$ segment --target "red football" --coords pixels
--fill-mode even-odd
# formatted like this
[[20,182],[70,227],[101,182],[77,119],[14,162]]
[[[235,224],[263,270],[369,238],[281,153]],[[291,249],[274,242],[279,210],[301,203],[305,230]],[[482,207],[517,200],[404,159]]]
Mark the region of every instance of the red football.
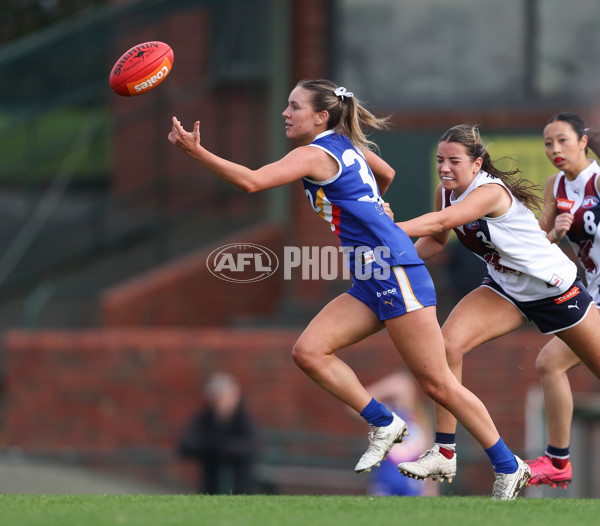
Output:
[[124,96],[135,96],[146,92],[152,89],[162,82],[169,74],[173,66],[174,56],[172,49],[168,44],[157,41],[151,41],[134,46],[121,56],[112,69],[109,80],[111,88],[116,94]]

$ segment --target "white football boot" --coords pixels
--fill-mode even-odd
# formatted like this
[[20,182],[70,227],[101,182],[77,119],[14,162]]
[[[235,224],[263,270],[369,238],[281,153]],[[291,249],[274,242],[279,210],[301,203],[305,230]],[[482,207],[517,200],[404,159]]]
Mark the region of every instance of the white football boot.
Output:
[[518,466],[516,472],[511,474],[495,473],[495,477],[496,479],[493,486],[492,498],[500,500],[514,500],[517,496],[519,492],[527,483],[531,476],[529,465],[522,461],[519,457],[515,456]]
[[403,462],[398,465],[399,471],[404,475],[413,478],[423,480],[427,478],[434,480],[438,479],[442,484],[446,479],[450,484],[456,475],[456,453],[449,459],[439,452],[439,445],[434,443],[434,446],[419,456],[418,460],[410,462]]
[[386,457],[388,453],[394,444],[402,442],[405,435],[407,435],[407,425],[401,418],[392,412],[393,420],[389,425],[380,427],[370,425],[369,438],[370,445],[357,464],[354,470],[358,473],[370,472],[372,468],[379,466]]

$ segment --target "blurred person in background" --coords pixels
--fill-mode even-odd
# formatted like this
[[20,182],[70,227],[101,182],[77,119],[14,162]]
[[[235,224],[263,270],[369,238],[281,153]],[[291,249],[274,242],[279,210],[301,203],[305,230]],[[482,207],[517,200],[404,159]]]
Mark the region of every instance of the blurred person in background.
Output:
[[[476,125],[458,125],[446,131],[439,140],[437,155],[437,172],[440,180],[435,197],[435,211],[398,224],[409,236],[419,237],[415,245],[420,256],[426,259],[439,253],[447,243],[452,229],[463,244],[486,263],[487,272],[481,285],[465,296],[453,309],[442,328],[448,364],[458,379],[462,379],[463,355],[476,347],[515,330],[531,320],[545,334],[554,334],[575,351],[577,355],[596,375],[600,377],[600,316],[589,293],[578,276],[576,265],[554,244],[547,238],[531,208],[538,208],[541,200],[532,183],[519,177],[520,170],[502,171],[495,167],[482,141]],[[422,454],[417,461],[400,463],[399,468],[402,473],[416,478],[451,479],[456,475],[456,418],[443,407],[435,405],[436,438],[433,447]]]
[[319,312],[300,336],[292,351],[294,361],[305,373],[326,391],[356,411],[370,426],[368,448],[355,467],[356,472],[365,473],[380,465],[394,444],[401,442],[408,430],[404,421],[369,394],[349,365],[335,353],[385,328],[406,365],[427,395],[455,415],[486,451],[495,473],[492,497],[503,500],[513,500],[529,478],[529,467],[513,454],[503,441],[483,403],[459,382],[448,367],[442,336],[436,314],[436,296],[432,280],[409,237],[387,215],[382,196],[392,182],[395,171],[373,151],[375,144],[367,138],[364,128],[383,129],[388,128],[386,119],[377,118],[361,105],[351,92],[327,79],[300,81],[289,95],[288,104],[283,113],[286,136],[297,146],[281,159],[254,170],[220,157],[207,150],[201,142],[199,121],[195,122],[191,132],[186,131],[177,118],[173,117],[169,141],[224,181],[248,193],[262,191],[300,180],[311,205],[337,235],[345,251],[353,282],[352,287],[331,301]]
[[245,407],[237,379],[231,375],[223,372],[218,372],[211,376],[205,385],[204,390],[206,405],[193,416],[187,428],[181,436],[178,443],[178,452],[185,458],[198,462],[199,476],[198,492],[209,494],[251,494],[255,492],[255,482],[254,467],[257,450],[257,436],[253,419]]
[[[586,286],[595,301],[597,308],[600,303],[600,236],[598,226],[600,222],[600,168],[596,161],[588,158],[588,146],[597,156],[600,152],[600,132],[587,129],[582,118],[574,112],[561,112],[550,118],[544,127],[543,136],[546,155],[558,172],[548,178],[544,192],[544,204],[539,223],[550,241],[558,244],[564,237],[568,240],[585,272]],[[572,478],[572,468],[570,460],[570,435],[574,403],[567,372],[571,369],[583,363],[565,342],[555,336],[541,350],[535,363],[542,387],[548,432],[548,442],[544,455],[528,461],[532,474],[529,484],[567,487]]]

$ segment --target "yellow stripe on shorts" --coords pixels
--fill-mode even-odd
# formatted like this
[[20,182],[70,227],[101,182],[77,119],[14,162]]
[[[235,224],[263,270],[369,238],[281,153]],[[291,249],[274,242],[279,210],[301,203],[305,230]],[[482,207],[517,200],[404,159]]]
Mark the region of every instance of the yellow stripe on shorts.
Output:
[[424,307],[417,299],[413,291],[408,278],[402,266],[396,266],[392,267],[397,279],[407,312],[410,312]]

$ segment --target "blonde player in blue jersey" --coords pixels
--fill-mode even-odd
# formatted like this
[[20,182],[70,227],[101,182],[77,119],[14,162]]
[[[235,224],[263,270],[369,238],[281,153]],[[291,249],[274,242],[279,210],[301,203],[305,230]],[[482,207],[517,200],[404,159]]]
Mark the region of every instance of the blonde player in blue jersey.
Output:
[[351,368],[337,356],[336,352],[386,328],[404,362],[428,396],[452,413],[485,449],[494,467],[496,478],[492,493],[494,499],[513,500],[530,476],[529,468],[509,450],[500,437],[483,403],[457,380],[447,365],[442,335],[436,316],[436,297],[432,281],[410,238],[387,216],[381,196],[394,178],[394,170],[372,151],[373,143],[367,139],[363,127],[381,129],[386,127],[386,120],[378,119],[363,107],[351,92],[326,80],[305,80],[292,89],[284,115],[286,136],[297,146],[282,159],[254,170],[219,157],[209,151],[201,144],[199,122],[195,122],[192,132],[185,130],[175,116],[168,140],[223,180],[246,192],[262,191],[302,179],[309,203],[337,234],[347,255],[353,283],[349,291],[332,300],[311,322],[298,339],[293,350],[293,361],[316,383],[360,414],[370,426],[369,439],[370,445],[355,467],[357,473],[367,472],[380,464],[395,443],[401,442],[407,431],[405,422],[369,395]]
[[[439,141],[437,156],[437,171],[440,181],[435,196],[435,211],[407,221],[396,223],[408,234],[419,238],[415,244],[420,256],[426,259],[440,252],[446,244],[452,229],[463,244],[486,263],[487,273],[481,285],[465,296],[455,307],[442,327],[448,363],[457,378],[461,380],[463,355],[482,344],[510,332],[532,320],[544,334],[553,334],[600,378],[600,316],[588,291],[584,288],[574,263],[547,237],[530,208],[541,200],[526,180],[518,178],[519,171],[503,172],[495,167],[475,125],[458,125],[445,132]],[[451,481],[456,473],[455,436],[457,419],[445,408],[435,405],[436,436],[434,446],[421,455],[417,461],[400,463],[398,467],[403,474],[421,479],[428,478]]]

